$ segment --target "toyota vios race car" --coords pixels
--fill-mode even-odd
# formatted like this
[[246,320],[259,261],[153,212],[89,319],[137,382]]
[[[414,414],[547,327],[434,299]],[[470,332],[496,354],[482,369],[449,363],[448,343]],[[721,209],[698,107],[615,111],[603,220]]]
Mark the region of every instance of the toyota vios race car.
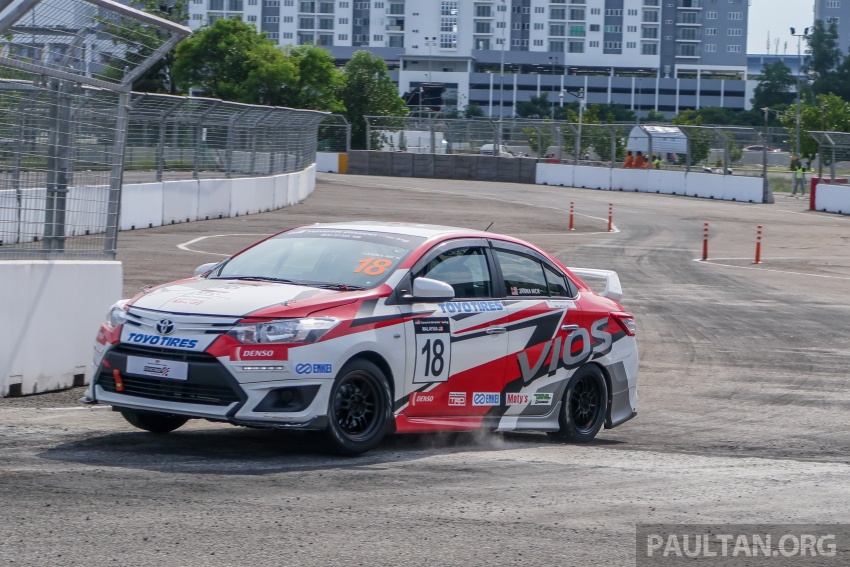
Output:
[[[202,266],[195,277],[155,287],[112,307],[97,336],[92,380],[83,402],[111,404],[135,427],[158,433],[173,431],[193,417],[248,426],[322,431],[329,448],[343,454],[359,454],[376,446],[387,433],[455,431],[483,428],[500,431],[540,430],[582,443],[594,438],[602,426],[615,427],[636,415],[638,363],[634,319],[619,305],[620,281],[614,272],[569,269],[540,249],[509,236],[440,226],[355,222],[304,226],[272,236],[217,264]],[[597,295],[577,276],[605,278],[605,291]]]

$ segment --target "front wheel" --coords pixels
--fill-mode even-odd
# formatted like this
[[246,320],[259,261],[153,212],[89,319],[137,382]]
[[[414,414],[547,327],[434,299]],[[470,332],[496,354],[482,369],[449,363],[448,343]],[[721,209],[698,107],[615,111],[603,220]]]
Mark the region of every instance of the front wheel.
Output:
[[328,412],[329,425],[325,433],[326,446],[330,451],[347,456],[355,456],[366,452],[377,446],[386,435],[391,418],[391,399],[388,383],[382,371],[374,364],[366,360],[354,360],[344,366],[337,376],[331,391]]
[[605,379],[600,369],[595,366],[587,366],[577,371],[571,379],[564,394],[562,406],[559,418],[560,430],[555,434],[559,437],[573,442],[584,443],[592,441],[603,426],[607,408],[607,387]]
[[182,416],[171,414],[135,410],[124,408],[120,408],[119,410],[124,419],[132,425],[140,429],[154,433],[162,434],[174,431],[188,422],[189,418]]

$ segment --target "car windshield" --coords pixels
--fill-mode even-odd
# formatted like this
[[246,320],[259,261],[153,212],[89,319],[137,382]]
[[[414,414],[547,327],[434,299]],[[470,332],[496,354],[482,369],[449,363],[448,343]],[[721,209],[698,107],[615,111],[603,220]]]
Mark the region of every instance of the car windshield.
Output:
[[233,257],[211,273],[209,277],[225,279],[254,279],[344,290],[372,288],[384,282],[410,252],[423,242],[424,238],[399,234],[339,229],[299,228],[269,239]]

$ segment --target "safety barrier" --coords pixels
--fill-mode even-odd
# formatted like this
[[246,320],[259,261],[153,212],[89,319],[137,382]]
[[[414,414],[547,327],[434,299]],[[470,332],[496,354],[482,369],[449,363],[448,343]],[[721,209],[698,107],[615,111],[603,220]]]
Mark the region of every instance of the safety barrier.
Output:
[[318,172],[339,173],[346,173],[347,157],[347,153],[317,152],[316,160],[317,159],[316,167]]
[[763,202],[763,182],[761,178],[740,176],[676,171],[617,169],[542,163],[537,163],[536,184],[574,187],[594,189],[681,195],[712,199],[758,203]]
[[[0,307],[4,324],[0,326],[0,396],[29,394],[83,385],[85,368],[91,359],[93,341],[108,308],[122,293],[122,267],[120,261],[0,261]],[[70,297],[68,289],[78,290]]]
[[123,189],[120,227],[122,231],[217,218],[233,217],[275,210],[303,201],[315,188],[316,164],[302,171],[264,177],[206,180],[187,180],[125,185]]
[[850,186],[844,185],[835,185],[824,183],[818,184],[814,199],[814,209],[818,211],[845,214],[850,214]]

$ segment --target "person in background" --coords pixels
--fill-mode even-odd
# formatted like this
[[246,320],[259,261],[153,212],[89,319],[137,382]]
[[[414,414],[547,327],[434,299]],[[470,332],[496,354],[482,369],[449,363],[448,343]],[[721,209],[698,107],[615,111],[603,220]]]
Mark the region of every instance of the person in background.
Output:
[[639,169],[643,169],[647,168],[648,163],[646,159],[643,155],[641,151],[637,151],[634,163],[634,168]]
[[801,163],[797,162],[797,168],[795,174],[795,183],[792,191],[791,196],[796,196],[797,189],[800,188],[802,196],[805,196],[805,171]]
[[632,151],[628,151],[626,159],[623,168],[627,169],[631,169],[635,167],[635,159],[633,155]]
[[657,170],[661,169],[662,162],[659,156],[658,155],[654,155],[653,164],[653,168]]

